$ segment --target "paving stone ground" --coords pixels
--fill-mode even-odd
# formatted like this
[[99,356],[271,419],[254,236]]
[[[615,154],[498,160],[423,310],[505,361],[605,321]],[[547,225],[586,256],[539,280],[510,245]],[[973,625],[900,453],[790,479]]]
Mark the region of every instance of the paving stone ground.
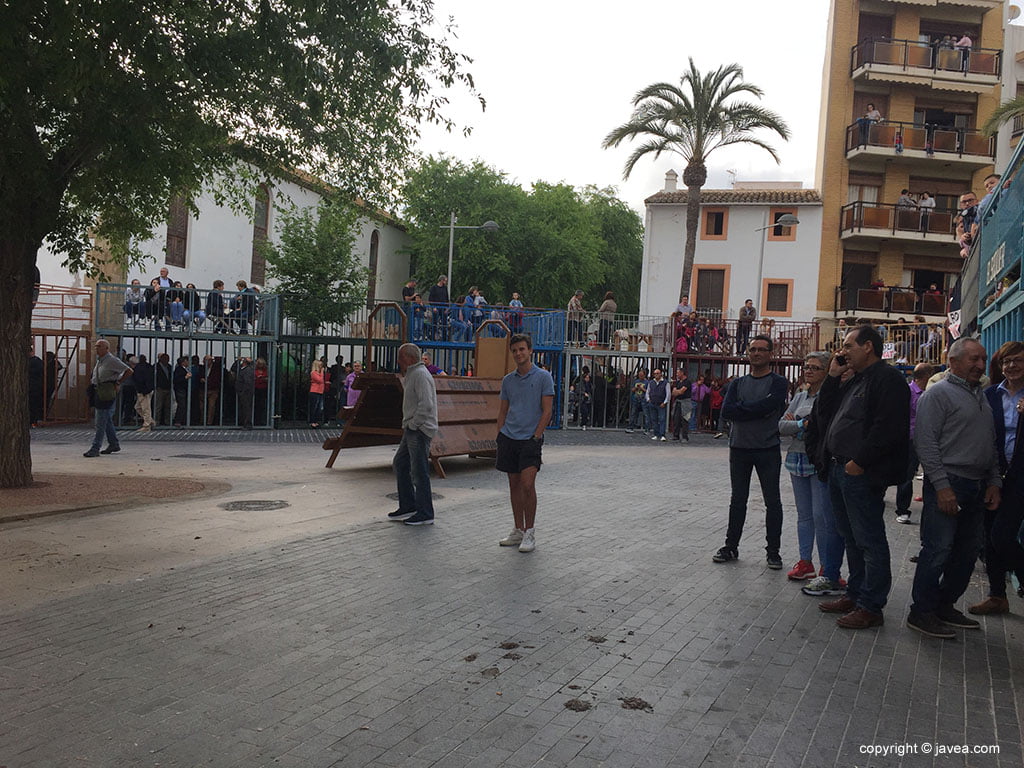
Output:
[[[927,639],[903,627],[918,527],[891,525],[895,584],[883,629],[858,633],[843,632],[781,573],[764,568],[762,508],[753,503],[738,562],[714,566],[709,559],[724,535],[728,494],[726,445],[703,436],[682,447],[617,433],[552,433],[539,481],[538,548],[529,555],[496,546],[510,526],[504,479],[480,461],[452,460],[447,481],[436,481],[438,520],[434,527],[410,528],[382,519],[391,508],[390,447],[343,453],[332,471],[318,445],[293,440],[176,446],[168,438],[125,440],[126,450],[95,465],[81,458],[81,430],[34,435],[35,464],[59,463],[64,471],[135,471],[234,481],[223,497],[84,515],[70,514],[0,525],[0,692],[0,766],[337,766],[426,768],[631,767],[1020,766],[1024,703],[1024,601],[1012,597],[1012,616],[984,619],[982,631],[963,632],[954,643]],[[279,513],[229,513],[217,505],[237,499],[283,499],[292,507]],[[33,569],[19,552],[36,542],[60,551],[65,566]],[[935,747],[998,745],[999,755],[925,755]],[[796,560],[795,514],[786,484],[785,560]],[[105,558],[76,565],[74,554],[102,551]],[[621,698],[642,698],[648,709],[623,709]],[[871,745],[891,748],[886,757],[864,754]],[[984,595],[978,573],[967,599]],[[565,708],[571,698],[590,704],[583,712]],[[33,577],[48,580],[47,591],[32,590]],[[233,452],[252,461],[216,461]]]

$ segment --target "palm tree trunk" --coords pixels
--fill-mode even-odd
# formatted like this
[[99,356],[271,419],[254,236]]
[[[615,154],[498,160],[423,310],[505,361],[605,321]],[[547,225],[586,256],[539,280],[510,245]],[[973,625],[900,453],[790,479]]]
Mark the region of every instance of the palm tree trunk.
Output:
[[707,173],[705,164],[695,158],[684,168],[683,179],[687,189],[686,232],[683,260],[683,267],[679,295],[691,295],[691,306],[696,307],[696,299],[695,292],[691,291],[691,281],[700,217],[700,192],[707,179]]

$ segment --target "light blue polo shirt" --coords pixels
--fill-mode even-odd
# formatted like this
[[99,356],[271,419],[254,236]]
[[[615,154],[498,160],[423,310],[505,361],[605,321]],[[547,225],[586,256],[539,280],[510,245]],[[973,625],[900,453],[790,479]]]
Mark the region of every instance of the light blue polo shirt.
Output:
[[511,439],[526,440],[534,435],[542,414],[542,397],[554,395],[553,380],[549,372],[534,364],[525,375],[521,375],[515,370],[503,377],[500,398],[509,402],[509,408],[501,432]]

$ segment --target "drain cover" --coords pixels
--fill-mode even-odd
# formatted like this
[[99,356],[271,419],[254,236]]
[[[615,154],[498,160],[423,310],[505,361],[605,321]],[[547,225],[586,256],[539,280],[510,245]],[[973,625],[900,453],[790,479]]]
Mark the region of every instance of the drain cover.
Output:
[[220,508],[230,511],[263,511],[281,509],[291,506],[288,502],[281,500],[240,500],[242,501],[227,502],[219,505]]
[[[386,498],[396,501],[399,499],[399,495],[396,491],[392,493],[386,494]],[[437,493],[432,493],[431,495],[433,500],[440,500],[444,498],[443,496]]]

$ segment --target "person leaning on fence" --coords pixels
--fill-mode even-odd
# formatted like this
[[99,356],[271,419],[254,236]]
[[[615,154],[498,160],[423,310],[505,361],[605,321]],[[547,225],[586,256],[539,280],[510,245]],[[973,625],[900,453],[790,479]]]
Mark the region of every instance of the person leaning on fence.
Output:
[[554,396],[554,384],[550,373],[532,362],[532,338],[527,334],[515,334],[510,337],[509,344],[516,369],[505,376],[502,381],[499,404],[496,469],[507,474],[515,528],[498,543],[502,546],[518,546],[519,552],[532,552],[535,547],[535,520],[537,504],[536,477],[542,464],[542,451],[545,431],[551,419]]

